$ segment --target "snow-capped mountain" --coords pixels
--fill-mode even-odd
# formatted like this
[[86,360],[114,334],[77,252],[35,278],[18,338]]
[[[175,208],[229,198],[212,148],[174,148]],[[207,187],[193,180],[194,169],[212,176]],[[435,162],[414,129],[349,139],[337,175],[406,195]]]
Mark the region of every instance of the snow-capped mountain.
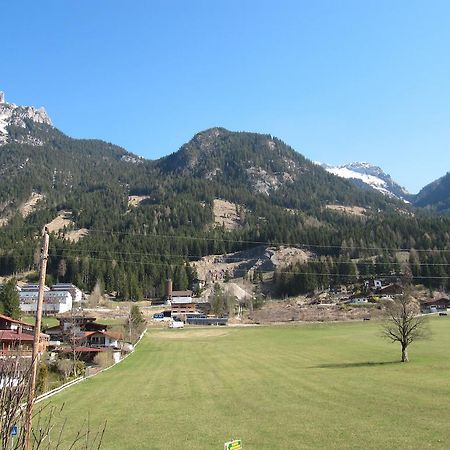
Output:
[[34,137],[26,133],[20,133],[20,138],[15,138],[11,131],[11,127],[19,127],[26,130],[29,121],[39,124],[43,124],[51,126],[53,125],[47,113],[44,108],[35,108],[31,106],[18,106],[12,103],[6,102],[4,93],[0,91],[0,146],[13,142],[24,144],[37,145],[42,145],[42,142]]
[[408,202],[410,195],[406,190],[393,180],[391,176],[387,174],[379,167],[366,162],[354,162],[352,163],[340,166],[332,166],[324,164],[321,164],[328,172],[340,177],[352,180],[357,185],[364,188],[369,187],[378,191],[392,198],[397,198],[402,200]]

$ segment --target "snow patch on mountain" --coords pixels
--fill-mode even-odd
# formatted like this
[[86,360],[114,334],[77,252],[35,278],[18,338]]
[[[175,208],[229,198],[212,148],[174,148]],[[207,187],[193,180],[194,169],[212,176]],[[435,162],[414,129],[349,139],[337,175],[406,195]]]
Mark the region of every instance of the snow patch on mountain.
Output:
[[387,183],[381,179],[375,176],[359,173],[349,169],[346,167],[332,167],[326,169],[328,172],[343,178],[352,179],[358,179],[371,186],[372,187],[385,193],[388,192],[386,188],[387,188]]
[[340,166],[332,166],[324,164],[321,164],[328,172],[340,177],[352,180],[358,185],[367,186],[378,191],[391,198],[397,198],[409,203],[407,199],[409,195],[405,188],[402,187],[397,183],[379,167],[366,162],[355,162],[353,163]]

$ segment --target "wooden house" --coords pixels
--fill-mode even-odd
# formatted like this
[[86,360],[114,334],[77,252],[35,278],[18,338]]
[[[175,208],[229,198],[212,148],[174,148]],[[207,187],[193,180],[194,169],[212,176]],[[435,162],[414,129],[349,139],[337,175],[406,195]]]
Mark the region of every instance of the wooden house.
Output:
[[[14,356],[18,355],[23,356],[31,356],[33,347],[34,335],[34,326],[7,316],[0,313],[0,356]],[[47,334],[41,333],[39,342],[38,353],[43,353],[48,347],[49,336]]]

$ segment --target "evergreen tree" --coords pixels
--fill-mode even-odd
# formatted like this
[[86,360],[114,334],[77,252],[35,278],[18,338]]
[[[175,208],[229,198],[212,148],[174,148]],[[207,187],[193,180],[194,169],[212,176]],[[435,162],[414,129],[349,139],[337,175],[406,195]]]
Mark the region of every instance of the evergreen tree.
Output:
[[188,289],[189,285],[189,282],[188,277],[185,266],[178,266],[175,268],[174,277],[174,283],[175,289],[180,290],[184,290]]
[[0,307],[4,314],[16,320],[20,319],[21,313],[20,307],[19,294],[16,287],[16,279],[11,279],[6,283],[0,291]]
[[139,337],[145,329],[145,325],[146,323],[143,315],[140,309],[137,305],[132,305],[128,317],[126,327],[129,335],[129,339],[134,343]]

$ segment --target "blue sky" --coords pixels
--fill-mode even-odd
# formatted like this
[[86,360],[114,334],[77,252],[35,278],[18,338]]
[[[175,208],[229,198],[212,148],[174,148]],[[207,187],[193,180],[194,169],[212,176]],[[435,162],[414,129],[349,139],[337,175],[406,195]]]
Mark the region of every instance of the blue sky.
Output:
[[311,159],[334,164],[363,160],[379,165],[413,193],[450,170],[450,1],[357,0],[353,1],[180,0],[142,1],[89,0],[65,1],[17,1],[2,1],[2,43],[0,47],[0,88],[11,102],[46,107],[56,127],[75,137],[96,137],[121,145],[130,151],[153,159],[175,151],[197,132],[213,126],[222,126],[229,129],[270,133],[277,136]]

